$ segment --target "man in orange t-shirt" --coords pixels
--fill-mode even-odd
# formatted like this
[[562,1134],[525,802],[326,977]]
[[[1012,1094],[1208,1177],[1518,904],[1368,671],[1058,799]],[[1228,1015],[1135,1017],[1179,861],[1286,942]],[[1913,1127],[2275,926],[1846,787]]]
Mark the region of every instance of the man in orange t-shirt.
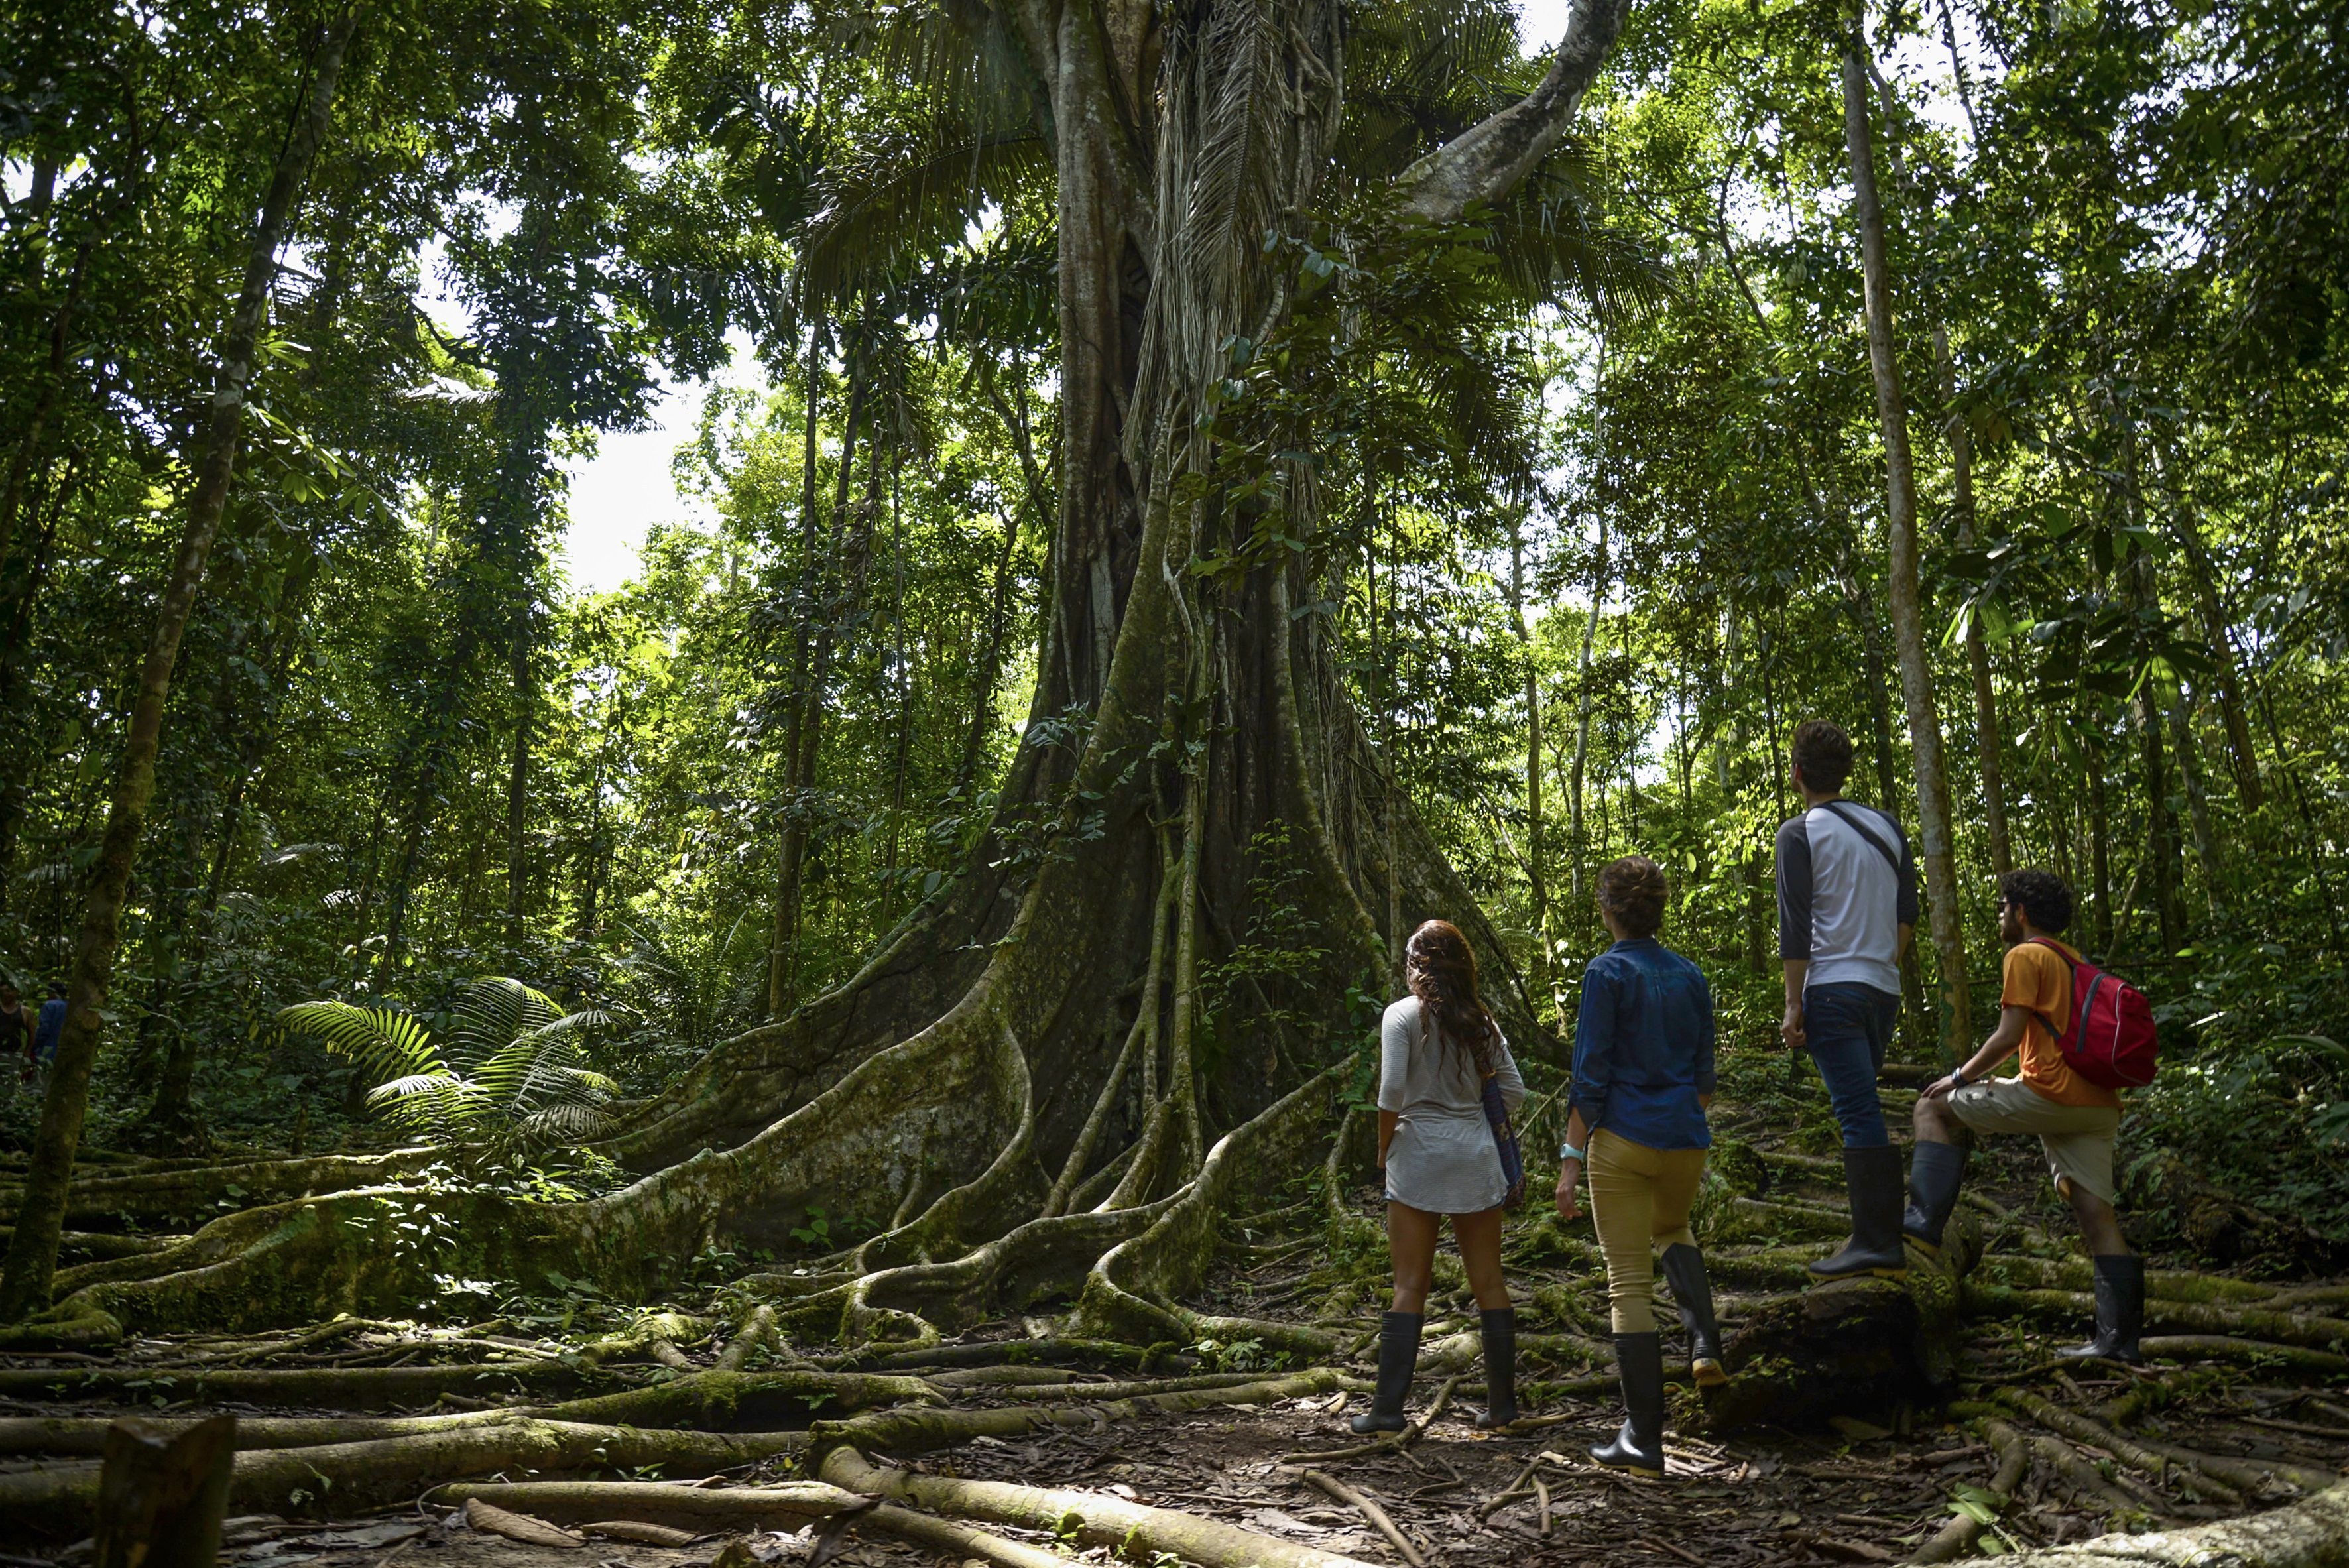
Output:
[[[1969,1062],[1920,1092],[1914,1113],[1915,1145],[1904,1233],[1921,1244],[1938,1249],[1963,1181],[1966,1132],[2023,1132],[2039,1134],[2057,1188],[2074,1209],[2094,1264],[2097,1330],[2092,1342],[2060,1355],[2138,1362],[2144,1296],[2143,1263],[2127,1247],[2115,1211],[2114,1151],[2121,1105],[2116,1092],[2082,1078],[2064,1061],[2056,1036],[2072,1026],[2074,966],[2081,955],[2057,939],[2072,915],[2072,894],[2059,877],[2044,870],[2021,870],[2001,877],[2001,930],[2005,943],[1999,1025]],[[2021,1072],[2014,1078],[1988,1078],[1991,1069],[2019,1049]]]

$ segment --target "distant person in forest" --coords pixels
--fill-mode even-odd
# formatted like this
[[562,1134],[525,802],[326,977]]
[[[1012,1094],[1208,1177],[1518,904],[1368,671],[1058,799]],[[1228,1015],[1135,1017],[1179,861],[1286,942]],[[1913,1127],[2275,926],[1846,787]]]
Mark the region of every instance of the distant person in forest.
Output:
[[1696,965],[1656,940],[1670,892],[1664,875],[1652,860],[1632,855],[1609,864],[1598,879],[1599,913],[1617,941],[1587,966],[1577,1026],[1568,1124],[1555,1199],[1561,1220],[1577,1218],[1577,1187],[1587,1178],[1596,1230],[1606,1260],[1614,1344],[1627,1418],[1614,1441],[1588,1449],[1599,1464],[1661,1477],[1664,1385],[1661,1341],[1654,1319],[1652,1248],[1659,1254],[1685,1328],[1694,1381],[1708,1387],[1725,1381],[1708,1275],[1688,1222],[1711,1144],[1706,1111],[1715,1086],[1715,1023],[1709,984]]
[[1897,820],[1885,811],[1845,799],[1839,793],[1853,767],[1849,735],[1832,723],[1813,718],[1795,728],[1790,749],[1790,772],[1806,807],[1776,834],[1776,886],[1785,989],[1784,1038],[1790,1048],[1807,1049],[1825,1083],[1842,1130],[1852,1233],[1841,1250],[1808,1267],[1820,1279],[1904,1273],[1901,1159],[1889,1139],[1876,1087],[1901,1001],[1900,968],[1918,917],[1917,873],[1908,841]]
[[33,1074],[35,1026],[34,1016],[22,1006],[18,987],[12,984],[0,984],[0,1052],[21,1058],[23,1065],[21,1078],[28,1080]]
[[67,1013],[67,993],[64,985],[53,982],[48,986],[47,998],[40,1007],[35,1027],[28,1073],[46,1069],[54,1060],[61,1037]]
[[[2000,1020],[1969,1061],[1921,1091],[1913,1114],[1915,1146],[1904,1231],[1921,1243],[1938,1250],[1964,1179],[1969,1132],[2013,1132],[2039,1134],[2054,1181],[2078,1220],[2094,1267],[2095,1333],[2091,1342],[2058,1355],[2138,1362],[2145,1294],[2144,1264],[2125,1243],[2115,1209],[2115,1147],[2119,1118],[2119,1094],[2073,1071],[2058,1045],[2056,1029],[2069,1027],[2077,952],[2059,940],[2071,918],[2074,898],[2063,880],[2045,869],[2011,871],[2000,879],[2002,937],[2008,945],[2002,965]],[[1992,1069],[2020,1050],[2019,1076],[1989,1079]]]
[[1407,995],[1383,1012],[1379,1097],[1378,1159],[1385,1178],[1387,1227],[1395,1279],[1392,1309],[1382,1317],[1377,1381],[1371,1408],[1350,1423],[1356,1433],[1399,1430],[1418,1355],[1440,1224],[1449,1214],[1467,1279],[1479,1306],[1488,1399],[1479,1427],[1503,1427],[1517,1419],[1515,1394],[1515,1316],[1502,1274],[1501,1242],[1507,1183],[1484,1100],[1484,1080],[1495,1079],[1512,1115],[1526,1091],[1500,1030],[1480,998],[1475,954],[1460,931],[1448,921],[1430,920],[1411,937],[1406,952]]

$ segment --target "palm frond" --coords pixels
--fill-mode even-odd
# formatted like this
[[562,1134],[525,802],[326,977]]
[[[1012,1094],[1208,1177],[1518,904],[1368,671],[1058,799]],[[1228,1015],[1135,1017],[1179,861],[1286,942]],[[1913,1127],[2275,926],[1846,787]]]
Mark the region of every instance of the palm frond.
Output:
[[1214,307],[1211,319],[1230,321],[1240,287],[1278,219],[1289,143],[1292,95],[1283,69],[1288,31],[1267,0],[1217,6],[1199,46],[1201,60],[1217,74],[1202,109],[1188,212],[1183,227],[1184,263],[1191,271],[1192,287]]
[[477,1074],[481,1065],[508,1047],[515,1038],[542,1027],[562,1016],[562,1008],[543,992],[505,976],[481,976],[468,985],[460,995],[453,1008],[456,1023],[451,1035],[451,1057]]
[[1571,145],[1554,155],[1492,214],[1488,244],[1498,264],[1500,282],[1520,304],[1577,304],[1594,317],[1609,318],[1657,303],[1668,290],[1670,278],[1657,259],[1627,232],[1606,223],[1587,194],[1599,175],[1585,150]]
[[445,1071],[407,1075],[379,1085],[368,1092],[367,1102],[392,1119],[415,1130],[445,1136],[484,1117],[493,1107],[488,1097],[460,1076]]
[[278,1012],[275,1021],[287,1031],[313,1039],[330,1051],[350,1058],[367,1075],[388,1078],[401,1075],[444,1074],[450,1070],[421,1021],[410,1015],[390,1007],[363,1007],[341,1001],[321,1001],[294,1005]]
[[1042,139],[1032,125],[1011,124],[973,129],[933,120],[877,142],[830,184],[825,209],[806,230],[793,282],[802,304],[837,304],[895,270],[909,256],[926,255],[959,244],[969,222],[990,205],[1009,205],[1050,172]]
[[520,1119],[515,1125],[516,1133],[530,1140],[567,1142],[591,1140],[606,1135],[617,1123],[616,1115],[598,1106],[577,1103],[561,1103],[534,1110]]

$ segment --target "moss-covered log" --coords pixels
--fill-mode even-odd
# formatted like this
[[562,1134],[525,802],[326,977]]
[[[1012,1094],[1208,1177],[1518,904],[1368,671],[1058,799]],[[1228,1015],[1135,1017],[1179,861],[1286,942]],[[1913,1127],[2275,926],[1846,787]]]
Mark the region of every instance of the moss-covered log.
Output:
[[[806,1436],[797,1432],[728,1435],[543,1421],[516,1415],[499,1420],[351,1443],[239,1451],[231,1484],[231,1511],[326,1518],[403,1505],[439,1480],[485,1473],[627,1470],[658,1466],[679,1474],[706,1475],[803,1448]],[[68,1538],[87,1533],[95,1511],[101,1464],[97,1461],[75,1461],[0,1474],[0,1515],[40,1534]]]
[[2340,1568],[2349,1562],[2349,1486],[2336,1486],[2294,1504],[2263,1513],[2178,1530],[2100,1536],[2079,1543],[2011,1555],[2001,1561],[2011,1568]]
[[1947,1244],[1938,1252],[1909,1245],[1906,1275],[1899,1280],[1862,1277],[1824,1284],[1754,1305],[1723,1349],[1731,1376],[1726,1385],[1702,1392],[1707,1424],[1725,1428],[1764,1421],[1788,1424],[1820,1420],[1834,1415],[1878,1415],[1904,1405],[1936,1404],[1955,1387],[1957,1370],[1952,1353],[1961,1282],[1973,1259],[1973,1237],[1961,1215],[1948,1227]]
[[1263,1568],[1369,1568],[1358,1561],[1187,1512],[1153,1507],[1111,1495],[927,1475],[872,1464],[852,1448],[833,1448],[821,1462],[823,1478],[854,1491],[883,1496],[931,1511],[1071,1536],[1084,1546],[1105,1546],[1130,1558],[1147,1561],[1161,1554],[1195,1563]]

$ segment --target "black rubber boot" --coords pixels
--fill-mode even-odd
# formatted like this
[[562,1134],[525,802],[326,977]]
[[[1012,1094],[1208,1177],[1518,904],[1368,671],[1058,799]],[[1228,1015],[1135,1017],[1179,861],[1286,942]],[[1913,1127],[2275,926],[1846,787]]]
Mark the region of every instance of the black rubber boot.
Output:
[[1691,1243],[1677,1243],[1664,1250],[1659,1261],[1671,1289],[1688,1342],[1691,1369],[1699,1387],[1716,1387],[1727,1382],[1709,1281],[1702,1252]]
[[1968,1160],[1967,1150],[1959,1144],[1920,1140],[1913,1148],[1909,1180],[1909,1202],[1902,1221],[1903,1234],[1937,1252],[1942,1244],[1946,1222],[1953,1210],[1961,1188]]
[[1487,1429],[1509,1426],[1518,1418],[1516,1392],[1516,1314],[1513,1308],[1481,1311],[1480,1326],[1487,1389],[1487,1408],[1477,1418],[1476,1427]]
[[2100,1254],[2094,1256],[2096,1334],[2088,1344],[2055,1353],[2064,1359],[2106,1358],[2134,1365],[2143,1361],[2139,1342],[2144,1313],[2145,1280],[2143,1259],[2134,1254]]
[[1852,1227],[1851,1237],[1837,1253],[1807,1265],[1813,1278],[1823,1281],[1865,1274],[1896,1276],[1905,1274],[1906,1263],[1901,1227],[1903,1205],[1902,1160],[1897,1147],[1847,1147],[1843,1150]]
[[1627,1417],[1614,1441],[1588,1449],[1598,1464],[1661,1479],[1666,1471],[1663,1446],[1664,1388],[1660,1334],[1652,1331],[1638,1334],[1617,1333],[1613,1337]]
[[1351,1419],[1351,1429],[1359,1434],[1401,1430],[1405,1427],[1404,1408],[1416,1365],[1424,1319],[1423,1314],[1389,1311],[1382,1317],[1376,1387],[1370,1409]]

